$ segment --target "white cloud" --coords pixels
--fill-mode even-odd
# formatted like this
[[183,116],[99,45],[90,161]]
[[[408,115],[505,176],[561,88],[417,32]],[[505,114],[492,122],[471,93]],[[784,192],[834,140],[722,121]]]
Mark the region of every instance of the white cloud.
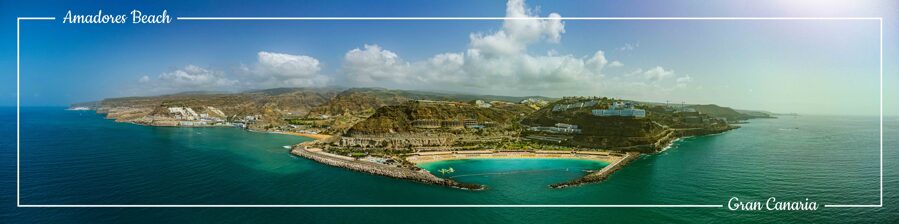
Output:
[[618,48],[617,50],[620,51],[630,51],[636,49],[638,46],[639,48],[639,43],[633,44],[629,43],[625,43],[623,46]]
[[311,78],[318,74],[321,69],[320,66],[320,62],[316,59],[308,56],[300,55],[294,55],[261,51],[258,54],[258,73],[264,75],[269,75],[287,79],[294,78]]
[[687,85],[693,81],[693,78],[688,75],[686,75],[676,79],[676,84],[677,86],[682,88],[687,86]]
[[[522,20],[505,20],[502,29],[492,34],[474,33],[470,35],[470,51],[476,51],[480,54],[489,56],[496,55],[502,55],[519,54],[525,51],[528,45],[542,40],[546,40],[553,43],[558,43],[561,38],[561,34],[565,33],[564,25],[559,14],[555,13],[550,13],[547,20],[536,20],[532,19]],[[522,18],[537,17],[531,9],[526,7],[523,0],[511,0],[507,2],[506,18]]]
[[631,72],[621,75],[613,76],[609,76],[598,86],[604,90],[603,93],[616,96],[648,100],[666,100],[684,91],[686,87],[692,83],[693,79],[690,75],[679,75],[673,70],[665,68],[661,66],[656,66],[648,70],[640,69],[636,69]]
[[[578,57],[570,54],[562,55],[551,49],[546,55],[531,55],[527,53],[527,46],[539,42],[558,43],[565,30],[560,14],[550,13],[547,20],[505,20],[501,29],[492,33],[474,33],[469,36],[470,40],[468,49],[460,53],[442,53],[421,61],[407,62],[395,53],[375,45],[365,45],[363,49],[354,49],[345,54],[342,71],[352,81],[367,83],[375,82],[413,85],[418,88],[427,85],[442,87],[449,85],[499,89],[511,88],[524,89],[558,88],[564,86],[575,86],[588,87],[602,77],[601,71],[610,63],[602,51],[596,51],[592,56]],[[533,11],[527,8],[522,0],[510,0],[507,5],[507,17],[522,18],[537,17]],[[621,66],[621,62],[612,62],[613,66]]]
[[147,76],[140,77],[139,82],[149,85],[153,88],[159,90],[163,90],[170,89],[187,91],[200,90],[211,90],[234,86],[238,84],[237,80],[226,78],[223,72],[209,69],[194,65],[188,65],[184,67],[160,74],[155,79],[151,79]]
[[302,87],[318,85],[326,85],[330,80],[328,77],[320,74],[321,69],[321,63],[315,58],[303,55],[293,55],[289,54],[261,51],[257,53],[257,63],[250,68],[246,67],[242,67],[243,73],[248,74],[251,82],[247,82],[249,88],[297,87]]
[[[657,66],[647,70],[639,69],[624,75],[605,74],[606,68],[623,67],[624,63],[606,58],[606,52],[599,50],[587,55],[577,55],[561,53],[550,47],[544,55],[530,54],[527,47],[536,44],[546,44],[550,46],[560,43],[566,27],[558,13],[549,13],[546,19],[504,20],[501,29],[492,32],[470,33],[467,49],[437,54],[420,60],[405,60],[397,53],[374,44],[366,44],[346,52],[338,72],[352,82],[402,88],[457,90],[463,91],[472,90],[482,93],[509,94],[581,95],[596,94],[622,94],[617,96],[640,96],[644,94],[664,94],[691,83],[694,79],[688,75],[678,76],[673,70]],[[220,89],[235,90],[258,88],[314,86],[328,85],[332,79],[322,74],[323,66],[319,60],[310,56],[261,51],[257,53],[257,61],[249,66],[241,66],[232,78],[227,77],[224,73],[191,65],[184,68],[162,74],[155,78],[145,76],[137,80],[142,84],[181,90],[208,89]],[[540,16],[536,11],[527,7],[522,0],[511,0],[507,3],[506,16],[514,18],[531,18]],[[636,49],[640,44],[627,44],[617,50],[622,51]]]
[[239,91],[249,89],[257,89],[281,87],[296,87],[319,86],[327,85],[331,79],[324,75],[320,74],[321,69],[321,63],[313,57],[261,51],[257,53],[257,61],[251,66],[242,66],[229,74],[222,71],[191,65],[162,73],[154,78],[146,75],[139,78],[138,82],[141,86],[142,91],[151,94],[192,91]]
[[613,61],[607,66],[611,68],[612,67],[621,67],[625,65],[619,61]]
[[653,68],[644,72],[643,71],[643,76],[647,81],[655,83],[666,79],[674,76],[674,71],[672,70],[667,70],[659,66],[657,66]]
[[419,77],[415,80],[422,82],[449,83],[464,83],[468,77],[466,69],[465,56],[463,53],[442,53],[434,56],[423,62],[415,63],[412,67],[411,71],[418,72]]
[[364,49],[356,48],[346,53],[344,57],[344,63],[342,68],[348,77],[353,80],[361,82],[371,82],[389,80],[387,81],[405,82],[408,75],[409,64],[402,61],[396,53],[383,49],[377,45],[364,45]]

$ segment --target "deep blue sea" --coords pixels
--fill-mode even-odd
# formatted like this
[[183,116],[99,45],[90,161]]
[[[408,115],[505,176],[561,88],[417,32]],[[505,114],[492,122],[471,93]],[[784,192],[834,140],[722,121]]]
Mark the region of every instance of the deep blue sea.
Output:
[[486,184],[489,190],[473,192],[369,175],[323,165],[290,155],[283,146],[310,140],[295,136],[249,132],[234,128],[191,128],[149,127],[115,122],[91,111],[69,111],[54,107],[22,107],[21,126],[21,204],[88,204],[437,204],[702,204],[725,205],[731,197],[763,201],[772,196],[780,200],[808,200],[819,202],[819,211],[731,211],[725,208],[16,208],[16,131],[15,108],[5,107],[0,110],[0,223],[180,223],[200,221],[222,223],[395,223],[400,222],[433,223],[730,223],[810,222],[819,223],[899,223],[899,152],[899,118],[886,118],[884,125],[884,208],[824,208],[823,204],[878,204],[880,199],[878,117],[802,116],[752,120],[741,128],[722,134],[682,139],[665,152],[641,157],[603,182],[565,189],[551,189],[546,185],[572,179],[605,165],[597,162],[559,159],[516,159],[446,161],[422,165],[430,170],[452,167],[456,172],[446,176],[462,181]]

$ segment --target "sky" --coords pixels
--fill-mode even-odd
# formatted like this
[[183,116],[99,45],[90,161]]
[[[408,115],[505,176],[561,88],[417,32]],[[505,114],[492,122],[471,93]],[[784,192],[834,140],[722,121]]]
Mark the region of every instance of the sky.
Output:
[[[818,20],[786,21],[765,20],[671,21],[589,21],[561,19],[567,17],[883,17],[884,114],[899,115],[899,80],[896,39],[899,8],[895,1],[657,1],[475,1],[347,1],[268,1],[249,4],[233,1],[159,2],[125,1],[112,3],[56,1],[0,2],[0,66],[4,67],[0,82],[0,105],[15,105],[15,17],[36,16],[58,17],[53,21],[23,21],[21,25],[21,104],[27,106],[63,105],[112,97],[155,95],[188,91],[238,91],[283,87],[374,87],[498,95],[559,97],[572,95],[603,96],[645,101],[719,105],[784,113],[856,115],[875,115],[879,114],[880,25],[878,20]],[[146,14],[158,14],[165,10],[173,17],[229,16],[354,17],[549,17],[545,20],[357,21],[194,21],[174,20],[169,24],[63,24],[62,19],[70,9],[75,14],[126,14],[136,9]]]

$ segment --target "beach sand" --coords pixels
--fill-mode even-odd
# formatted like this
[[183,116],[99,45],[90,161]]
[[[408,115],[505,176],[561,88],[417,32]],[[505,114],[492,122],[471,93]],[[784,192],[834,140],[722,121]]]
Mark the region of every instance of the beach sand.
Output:
[[312,138],[316,140],[320,140],[325,139],[332,137],[331,135],[319,134],[302,133],[298,132],[276,132],[274,133],[293,135],[305,137]]
[[585,153],[564,153],[518,152],[495,152],[473,153],[466,153],[462,152],[423,153],[406,157],[406,160],[415,164],[420,164],[440,161],[453,160],[476,159],[576,159],[591,160],[606,163],[612,163],[621,159],[623,157],[613,155],[598,153],[585,154]]

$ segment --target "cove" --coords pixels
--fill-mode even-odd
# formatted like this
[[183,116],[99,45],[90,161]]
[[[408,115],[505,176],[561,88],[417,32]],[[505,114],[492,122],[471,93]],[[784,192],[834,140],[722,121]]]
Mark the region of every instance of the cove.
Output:
[[[476,158],[474,159],[448,160],[431,162],[419,164],[418,166],[441,178],[448,178],[462,182],[486,185],[488,189],[499,190],[511,190],[525,188],[534,190],[537,188],[544,189],[551,184],[573,180],[585,175],[589,171],[593,171],[601,169],[609,164],[595,160],[542,158],[528,159],[510,159]],[[454,172],[441,174],[440,170],[452,168]]]

